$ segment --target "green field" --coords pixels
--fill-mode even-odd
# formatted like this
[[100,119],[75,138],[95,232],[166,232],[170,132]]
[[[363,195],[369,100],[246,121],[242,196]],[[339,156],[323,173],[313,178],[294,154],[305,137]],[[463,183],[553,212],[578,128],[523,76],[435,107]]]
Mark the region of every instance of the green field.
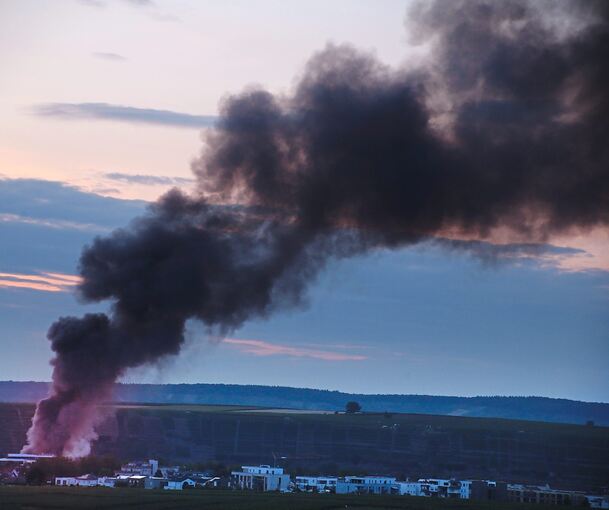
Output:
[[135,403],[131,404],[107,404],[103,406],[111,410],[128,409],[142,416],[153,416],[158,413],[173,413],[180,412],[198,414],[242,414],[264,418],[284,418],[303,423],[336,424],[342,426],[355,426],[367,429],[376,429],[390,420],[391,424],[397,424],[401,426],[422,426],[439,431],[445,429],[464,431],[485,431],[490,429],[497,433],[516,430],[521,433],[561,434],[563,439],[567,437],[580,438],[584,436],[605,440],[609,439],[609,427],[586,427],[579,425],[498,418],[480,418],[422,414],[390,413],[389,418],[385,418],[383,413],[359,413],[353,414],[300,410],[231,405],[183,404],[148,404]]
[[64,510],[107,509],[117,510],[126,509],[143,509],[150,510],[173,509],[181,510],[194,509],[225,510],[312,510],[365,509],[386,510],[392,509],[427,510],[487,510],[516,509],[523,510],[530,507],[516,504],[436,499],[402,496],[363,496],[320,494],[285,494],[232,491],[195,490],[180,492],[156,491],[137,489],[33,487],[0,486],[0,510]]

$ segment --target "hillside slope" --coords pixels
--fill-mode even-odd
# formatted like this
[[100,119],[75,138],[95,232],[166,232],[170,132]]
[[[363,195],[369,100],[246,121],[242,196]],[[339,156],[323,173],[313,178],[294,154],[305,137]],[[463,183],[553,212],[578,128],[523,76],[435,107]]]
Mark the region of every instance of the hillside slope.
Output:
[[[256,409],[241,407],[186,405],[114,405],[105,405],[100,409],[105,418],[96,428],[99,438],[93,445],[93,452],[103,455],[110,454],[122,459],[157,458],[168,463],[196,463],[214,460],[229,465],[272,463],[280,457],[282,466],[292,473],[374,473],[416,478],[423,476],[466,479],[497,479],[513,482],[548,483],[556,487],[590,490],[609,485],[609,428],[513,420],[393,413],[346,414]],[[34,404],[0,404],[0,454],[21,449],[34,409]]]

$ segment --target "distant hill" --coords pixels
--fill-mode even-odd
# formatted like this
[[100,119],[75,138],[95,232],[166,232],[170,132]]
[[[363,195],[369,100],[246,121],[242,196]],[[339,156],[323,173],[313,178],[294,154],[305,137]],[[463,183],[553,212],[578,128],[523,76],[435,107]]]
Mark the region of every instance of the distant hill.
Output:
[[[592,403],[563,399],[539,397],[456,397],[419,395],[355,394],[334,391],[300,388],[246,385],[209,384],[116,384],[114,402],[162,403],[167,404],[221,404],[321,410],[343,410],[346,402],[354,400],[360,403],[365,412],[392,412],[516,419],[562,423],[583,424],[591,420],[597,425],[609,426],[609,403]],[[49,383],[39,382],[21,382],[7,381],[0,383],[0,402],[36,402],[46,395]]]

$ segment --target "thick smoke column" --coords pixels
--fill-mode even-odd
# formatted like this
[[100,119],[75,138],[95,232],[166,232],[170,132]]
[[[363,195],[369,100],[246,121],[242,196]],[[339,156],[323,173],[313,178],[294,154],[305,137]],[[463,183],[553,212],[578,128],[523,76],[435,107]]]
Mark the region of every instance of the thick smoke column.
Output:
[[112,301],[112,313],[60,318],[48,331],[55,355],[52,394],[39,404],[25,451],[75,455],[87,454],[92,437],[96,403],[109,397],[113,382],[127,370],[180,351],[186,320],[196,318],[217,334],[225,334],[252,317],[268,316],[279,308],[298,305],[307,286],[329,257],[345,257],[377,247],[400,247],[447,233],[486,240],[499,230],[531,243],[543,241],[555,233],[609,224],[609,2],[437,2],[415,6],[408,21],[411,33],[432,48],[426,65],[415,70],[393,70],[347,46],[330,46],[312,58],[292,95],[277,97],[263,90],[251,90],[224,101],[218,127],[208,135],[203,155],[192,166],[198,178],[198,192],[191,197],[175,190],[162,197],[142,218],[85,248],[80,261],[80,293],[86,301]]

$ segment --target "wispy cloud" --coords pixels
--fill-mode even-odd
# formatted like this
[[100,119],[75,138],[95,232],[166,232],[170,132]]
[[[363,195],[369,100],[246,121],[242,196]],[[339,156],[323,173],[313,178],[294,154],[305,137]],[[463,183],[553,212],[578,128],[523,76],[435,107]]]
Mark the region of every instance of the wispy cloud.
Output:
[[[368,350],[373,348],[373,346],[365,344],[353,343],[332,343],[331,345],[332,349],[345,350]],[[309,346],[316,347],[320,347],[324,348],[328,346],[328,344],[322,343],[308,343]]]
[[70,290],[80,282],[80,276],[51,272],[42,272],[37,274],[7,273],[0,273],[0,288],[7,288],[24,289],[48,292],[66,292]]
[[367,359],[367,356],[336,352],[324,350],[292,346],[267,342],[262,340],[227,338],[223,342],[245,353],[261,357],[274,356],[283,356],[303,358],[309,358],[327,361],[361,361]]
[[216,116],[204,115],[194,115],[166,110],[160,110],[102,103],[44,103],[32,107],[32,112],[36,115],[71,120],[80,120],[85,119],[114,121],[130,123],[160,125],[187,128],[201,128],[213,126],[216,120]]
[[101,0],[77,0],[82,4],[91,7],[102,8],[100,7],[105,7],[105,2]]
[[111,229],[99,225],[88,223],[81,223],[72,221],[64,220],[48,219],[36,218],[14,214],[6,213],[0,213],[0,223],[17,223],[44,227],[65,230],[78,230],[90,232],[107,232]]
[[96,8],[105,8],[112,5],[125,4],[130,6],[138,10],[143,14],[156,21],[161,22],[179,22],[182,20],[173,14],[160,9],[156,2],[149,0],[79,0],[80,3],[86,6]]
[[148,7],[156,4],[151,0],[123,0],[123,2],[127,3],[134,6],[144,7]]
[[[155,6],[155,3],[151,0],[120,0],[124,3],[136,7],[150,7]],[[92,7],[105,7],[108,2],[104,0],[78,0],[81,4]]]
[[116,62],[124,62],[128,59],[127,58],[121,55],[116,53],[106,52],[93,52],[92,55],[93,57],[104,60]]
[[141,174],[132,174],[114,172],[103,174],[103,177],[110,180],[134,184],[147,185],[186,185],[194,183],[194,179],[190,178],[151,175]]

